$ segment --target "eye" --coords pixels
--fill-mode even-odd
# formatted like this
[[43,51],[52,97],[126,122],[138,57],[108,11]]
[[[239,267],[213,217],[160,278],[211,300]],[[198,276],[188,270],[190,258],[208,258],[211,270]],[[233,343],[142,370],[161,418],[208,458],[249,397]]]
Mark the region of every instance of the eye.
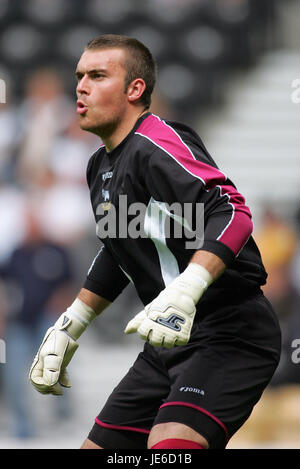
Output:
[[94,73],[96,74],[92,74],[91,77],[93,79],[97,79],[102,78],[105,76],[101,73]]

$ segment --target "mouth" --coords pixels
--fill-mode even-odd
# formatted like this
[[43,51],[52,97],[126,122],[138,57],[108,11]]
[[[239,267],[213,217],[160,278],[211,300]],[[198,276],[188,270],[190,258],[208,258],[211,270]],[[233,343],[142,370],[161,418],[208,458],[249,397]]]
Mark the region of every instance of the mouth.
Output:
[[88,108],[87,105],[83,102],[79,100],[77,102],[77,108],[76,110],[77,114],[82,115],[86,113]]

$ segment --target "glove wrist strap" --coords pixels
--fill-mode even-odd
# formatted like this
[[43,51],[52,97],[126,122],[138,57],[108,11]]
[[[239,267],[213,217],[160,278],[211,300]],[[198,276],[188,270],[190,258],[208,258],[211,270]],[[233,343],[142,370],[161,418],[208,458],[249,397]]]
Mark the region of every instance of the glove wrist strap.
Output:
[[195,304],[197,303],[210,284],[213,282],[213,278],[209,272],[205,268],[199,264],[195,263],[190,263],[183,273],[179,275],[173,284],[176,284],[176,288],[178,288],[191,296]]
[[70,307],[59,317],[54,326],[59,329],[66,332],[72,339],[77,340],[94,319],[97,315],[94,310],[84,303],[77,297]]

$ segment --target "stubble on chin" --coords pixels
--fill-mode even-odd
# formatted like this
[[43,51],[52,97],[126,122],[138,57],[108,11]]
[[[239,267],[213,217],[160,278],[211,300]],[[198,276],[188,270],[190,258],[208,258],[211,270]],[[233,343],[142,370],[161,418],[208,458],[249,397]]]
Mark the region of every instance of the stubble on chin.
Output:
[[110,136],[114,133],[118,126],[120,122],[120,119],[118,118],[94,121],[90,120],[86,118],[81,118],[79,122],[79,125],[82,130],[95,134],[102,138],[106,138]]

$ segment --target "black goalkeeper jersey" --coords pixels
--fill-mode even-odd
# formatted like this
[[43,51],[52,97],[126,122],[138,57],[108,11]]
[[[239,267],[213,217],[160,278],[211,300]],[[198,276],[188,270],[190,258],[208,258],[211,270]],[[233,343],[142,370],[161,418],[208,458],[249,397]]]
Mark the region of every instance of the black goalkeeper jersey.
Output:
[[[134,284],[141,301],[145,305],[151,301],[177,276],[185,269],[195,251],[201,249],[214,253],[223,260],[227,268],[220,278],[211,285],[199,302],[197,308],[201,316],[219,301],[223,302],[234,297],[247,295],[265,284],[267,275],[263,266],[260,254],[251,234],[253,229],[250,210],[245,204],[245,200],[228,177],[219,169],[196,132],[185,125],[165,120],[148,112],[140,117],[129,134],[114,150],[108,153],[103,145],[91,156],[87,169],[87,181],[90,189],[91,201],[97,228],[97,234],[103,245],[90,267],[84,287],[112,302],[130,281]],[[201,216],[203,221],[198,225],[205,231],[200,243],[196,226]],[[178,215],[171,207],[182,207]],[[190,219],[186,220],[186,206],[190,211]],[[195,233],[195,243],[191,242],[191,233]]]

